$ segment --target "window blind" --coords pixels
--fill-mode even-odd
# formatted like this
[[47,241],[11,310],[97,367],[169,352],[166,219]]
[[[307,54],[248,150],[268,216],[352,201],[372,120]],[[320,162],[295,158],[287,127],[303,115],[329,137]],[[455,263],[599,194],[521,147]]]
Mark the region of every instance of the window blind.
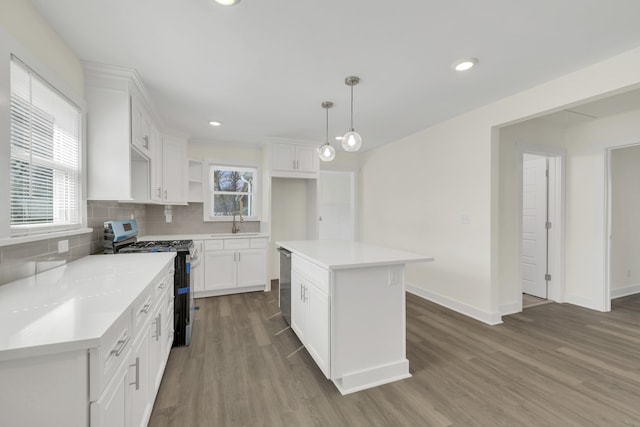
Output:
[[10,110],[10,129],[11,157],[10,180],[10,215],[12,235],[23,235],[77,228],[81,226],[80,155],[81,113],[79,108],[41,78],[17,58],[12,57],[10,68],[11,103]]

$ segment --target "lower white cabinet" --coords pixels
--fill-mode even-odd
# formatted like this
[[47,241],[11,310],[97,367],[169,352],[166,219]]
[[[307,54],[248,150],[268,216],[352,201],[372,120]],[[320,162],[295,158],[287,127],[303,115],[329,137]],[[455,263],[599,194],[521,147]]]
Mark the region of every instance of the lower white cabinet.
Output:
[[[129,366],[123,363],[118,370],[105,390],[97,401],[91,403],[90,413],[91,415],[90,426],[125,426],[129,425],[129,406],[128,402],[129,378],[128,372]],[[126,354],[126,359],[130,358],[131,353],[129,350]]]
[[152,386],[149,376],[150,370],[149,328],[148,324],[137,339],[133,346],[129,367],[129,371],[130,379],[128,383],[129,388],[131,421],[128,425],[132,427],[146,426],[150,417],[153,402],[150,398],[150,386]]
[[266,238],[235,238],[231,239],[214,239],[205,241],[205,250],[203,264],[199,268],[204,271],[204,281],[201,289],[196,285],[195,297],[202,297],[235,293],[259,290],[264,290],[267,284],[267,276],[266,267],[267,263]]
[[330,372],[330,300],[328,295],[322,288],[309,279],[304,269],[297,270],[293,269],[291,285],[292,293],[292,302],[291,327],[327,378],[329,378]]

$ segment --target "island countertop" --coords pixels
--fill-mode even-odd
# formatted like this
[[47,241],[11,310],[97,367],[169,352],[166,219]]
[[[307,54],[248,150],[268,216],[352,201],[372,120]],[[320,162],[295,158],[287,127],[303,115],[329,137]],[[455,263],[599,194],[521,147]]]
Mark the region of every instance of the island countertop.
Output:
[[330,270],[412,263],[434,261],[433,257],[383,247],[360,242],[341,240],[297,240],[295,241],[277,241],[276,244],[326,269]]

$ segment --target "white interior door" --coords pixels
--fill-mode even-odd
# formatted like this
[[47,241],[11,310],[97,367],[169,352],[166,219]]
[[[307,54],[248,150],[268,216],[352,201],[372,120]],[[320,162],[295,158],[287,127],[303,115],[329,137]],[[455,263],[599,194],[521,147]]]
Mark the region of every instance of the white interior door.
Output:
[[547,269],[547,228],[546,230],[548,197],[547,174],[548,162],[546,157],[529,154],[525,154],[523,161],[523,190],[522,223],[522,252],[521,256],[522,286],[522,292],[542,298],[548,298],[546,277]]
[[355,178],[353,172],[326,171],[320,171],[320,194],[319,217],[319,239],[328,239],[351,240],[355,239]]

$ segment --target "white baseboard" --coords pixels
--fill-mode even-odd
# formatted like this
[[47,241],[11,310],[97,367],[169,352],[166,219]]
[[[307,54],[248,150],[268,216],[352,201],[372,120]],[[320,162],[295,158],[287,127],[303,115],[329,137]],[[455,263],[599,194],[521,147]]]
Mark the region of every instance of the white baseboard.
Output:
[[504,316],[512,314],[519,313],[522,311],[522,307],[521,303],[515,302],[516,303],[512,303],[501,305],[499,309],[501,316]]
[[610,291],[610,295],[612,299],[618,298],[638,293],[640,293],[640,283],[636,284],[634,284],[626,286],[621,288],[611,289]]
[[492,313],[483,311],[464,303],[432,292],[409,283],[406,283],[406,291],[420,297],[474,319],[490,325],[502,324],[501,313]]
[[597,304],[599,302],[577,295],[565,294],[565,302],[571,304],[590,309],[598,311],[604,311],[602,306]]

